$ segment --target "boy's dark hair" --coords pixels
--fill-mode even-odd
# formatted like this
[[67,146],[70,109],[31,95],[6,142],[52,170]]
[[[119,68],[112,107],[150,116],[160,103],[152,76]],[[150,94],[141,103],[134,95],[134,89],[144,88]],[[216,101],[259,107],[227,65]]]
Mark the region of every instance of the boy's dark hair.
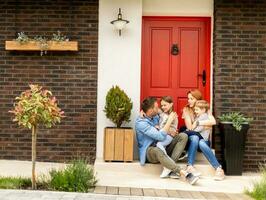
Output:
[[157,98],[153,97],[148,97],[146,98],[142,101],[141,108],[143,111],[144,112],[146,113],[150,108],[153,108],[154,104],[157,100]]

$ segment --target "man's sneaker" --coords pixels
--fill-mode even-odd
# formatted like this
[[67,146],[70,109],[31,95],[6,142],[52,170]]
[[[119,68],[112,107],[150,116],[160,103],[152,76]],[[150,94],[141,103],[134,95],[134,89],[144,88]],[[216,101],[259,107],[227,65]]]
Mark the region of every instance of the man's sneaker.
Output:
[[216,170],[214,178],[214,180],[219,181],[223,180],[225,177],[223,169],[220,167],[219,166]]
[[170,178],[175,179],[179,179],[180,178],[180,174],[174,173],[176,172],[171,172],[169,175]]
[[186,170],[188,173],[192,173],[194,176],[200,176],[201,174],[201,172],[197,171],[193,166],[189,165],[189,167],[188,165]]
[[185,151],[183,151],[180,156],[178,160],[181,161],[179,160],[183,160],[188,157],[188,153]]
[[188,173],[186,176],[186,180],[190,183],[188,184],[194,185],[199,179],[199,177],[192,174],[193,173]]
[[160,178],[167,178],[171,172],[171,170],[164,167],[162,173],[161,172]]

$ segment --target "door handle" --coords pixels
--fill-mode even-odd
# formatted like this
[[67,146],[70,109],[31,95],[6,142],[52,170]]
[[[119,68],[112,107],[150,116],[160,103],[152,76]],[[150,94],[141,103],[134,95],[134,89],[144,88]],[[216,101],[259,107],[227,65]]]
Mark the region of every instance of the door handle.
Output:
[[173,44],[171,48],[171,54],[174,55],[178,55],[179,53],[179,51],[178,44]]
[[199,74],[197,75],[202,77],[202,83],[204,87],[206,84],[206,77],[207,79],[206,74],[206,70],[203,70],[202,74]]

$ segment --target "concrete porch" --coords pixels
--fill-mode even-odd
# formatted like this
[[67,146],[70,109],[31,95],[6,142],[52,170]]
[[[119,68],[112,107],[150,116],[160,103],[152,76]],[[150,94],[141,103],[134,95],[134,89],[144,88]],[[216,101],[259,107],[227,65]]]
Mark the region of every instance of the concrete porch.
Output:
[[[215,171],[209,164],[205,158],[200,152],[196,157],[197,163],[195,166],[197,170],[201,172],[202,174],[199,181],[196,186],[191,186],[182,179],[169,179],[171,178],[161,179],[159,176],[161,172],[162,168],[160,164],[147,164],[144,166],[140,166],[139,162],[135,161],[131,163],[113,162],[105,162],[101,159],[96,159],[94,166],[97,174],[98,181],[97,186],[123,187],[136,188],[147,188],[166,189],[170,190],[193,191],[213,192],[232,193],[241,193],[245,190],[243,189],[252,187],[252,181],[259,179],[259,174],[255,173],[245,173],[241,176],[226,176],[225,180],[221,181],[214,181],[212,177],[213,177]],[[180,166],[184,168],[186,165],[186,161],[180,162]]]

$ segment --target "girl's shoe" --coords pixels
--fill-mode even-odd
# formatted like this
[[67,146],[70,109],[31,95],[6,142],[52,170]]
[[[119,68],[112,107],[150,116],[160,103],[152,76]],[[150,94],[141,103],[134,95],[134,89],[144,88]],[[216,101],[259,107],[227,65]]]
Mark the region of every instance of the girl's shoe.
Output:
[[225,178],[224,171],[221,167],[218,167],[216,170],[214,178],[214,180],[219,181],[223,180]]
[[169,177],[169,175],[171,172],[171,170],[164,167],[162,173],[161,172],[160,178],[164,178]]
[[189,165],[189,167],[188,165],[186,171],[189,173],[191,173],[195,176],[199,177],[201,174],[201,172],[197,171],[193,166]]

